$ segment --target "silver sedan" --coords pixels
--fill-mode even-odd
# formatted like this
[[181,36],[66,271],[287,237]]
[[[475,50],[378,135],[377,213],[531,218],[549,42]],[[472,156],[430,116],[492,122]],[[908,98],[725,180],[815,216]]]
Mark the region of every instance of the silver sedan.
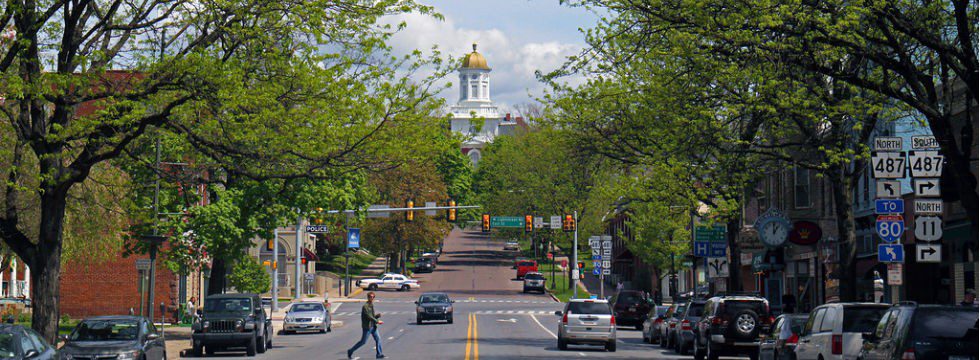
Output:
[[331,315],[328,309],[322,303],[308,302],[300,302],[292,305],[287,312],[284,321],[283,328],[283,332],[287,334],[303,331],[314,331],[324,333],[331,331]]

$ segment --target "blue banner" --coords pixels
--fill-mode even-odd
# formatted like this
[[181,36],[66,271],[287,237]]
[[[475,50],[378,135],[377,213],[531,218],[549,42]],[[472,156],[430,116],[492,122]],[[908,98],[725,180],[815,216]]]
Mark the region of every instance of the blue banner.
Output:
[[360,248],[360,228],[349,228],[347,236],[347,248]]

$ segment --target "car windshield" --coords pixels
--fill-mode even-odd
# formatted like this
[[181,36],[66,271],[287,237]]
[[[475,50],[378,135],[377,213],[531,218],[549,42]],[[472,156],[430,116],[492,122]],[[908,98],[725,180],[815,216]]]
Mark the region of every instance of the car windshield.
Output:
[[251,300],[248,298],[219,298],[215,299],[206,299],[204,308],[205,312],[250,312],[252,309]]
[[323,305],[318,303],[301,303],[293,305],[290,309],[290,312],[297,312],[318,311],[323,311]]
[[103,341],[126,340],[135,340],[139,334],[138,322],[135,320],[87,320],[80,323],[71,334],[69,338],[72,341]]
[[606,315],[611,314],[611,309],[607,303],[591,302],[572,302],[568,304],[568,314],[597,314]]
[[543,280],[544,278],[544,276],[540,274],[528,274],[524,277],[527,279],[532,280]]
[[445,303],[449,302],[449,297],[445,294],[425,294],[420,297],[420,303]]
[[532,262],[526,261],[524,261],[519,263],[519,266],[530,267],[528,266],[533,266],[536,265]]
[[20,358],[14,341],[16,339],[14,335],[9,333],[0,333],[0,358],[9,359]]
[[687,316],[692,317],[701,317],[703,314],[704,307],[705,303],[692,303],[687,307],[689,308],[687,314]]
[[887,307],[855,307],[852,306],[844,308],[844,313],[842,331],[854,333],[869,333],[874,331],[883,314],[887,311]]
[[915,341],[926,341],[930,338],[947,340],[954,339],[963,339],[973,344],[972,348],[977,349],[978,338],[977,334],[978,312],[976,307],[965,307],[961,308],[920,309],[916,311],[913,321],[912,336]]

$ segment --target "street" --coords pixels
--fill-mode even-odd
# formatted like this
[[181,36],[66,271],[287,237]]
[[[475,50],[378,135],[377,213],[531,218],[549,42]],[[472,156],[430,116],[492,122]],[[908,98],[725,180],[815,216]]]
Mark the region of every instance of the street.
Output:
[[[682,358],[655,345],[643,343],[639,331],[624,327],[618,330],[619,341],[618,352],[608,353],[600,347],[584,346],[571,346],[568,351],[559,351],[556,346],[557,316],[553,313],[564,306],[545,294],[521,294],[521,283],[513,278],[512,255],[501,250],[503,241],[490,241],[485,234],[454,230],[447,240],[436,271],[430,274],[421,274],[416,277],[422,282],[422,289],[409,292],[378,291],[376,308],[385,323],[379,328],[384,352],[391,359],[553,359],[570,357],[616,359],[657,358]],[[261,359],[344,359],[346,350],[356,342],[360,335],[360,303],[341,303],[335,308],[334,319],[343,321],[343,325],[334,327],[333,332],[321,334],[277,335],[272,350],[255,357]],[[437,321],[416,324],[414,300],[424,291],[445,291],[454,299],[454,325]],[[369,342],[354,355],[363,359],[374,358],[373,341]],[[221,358],[248,359],[239,352],[216,355]],[[364,292],[355,297],[364,298]]]

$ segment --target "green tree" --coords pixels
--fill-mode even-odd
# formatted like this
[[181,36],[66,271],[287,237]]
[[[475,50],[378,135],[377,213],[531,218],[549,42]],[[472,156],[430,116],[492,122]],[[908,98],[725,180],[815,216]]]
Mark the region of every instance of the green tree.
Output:
[[[53,343],[57,334],[60,263],[65,248],[66,212],[72,190],[92,177],[98,166],[125,155],[148,133],[160,131],[178,134],[222,172],[259,181],[276,179],[327,178],[339,171],[353,171],[402,157],[402,153],[385,151],[411,141],[400,135],[426,126],[431,109],[438,106],[429,91],[432,81],[412,81],[403,73],[418,70],[420,54],[401,59],[391,58],[384,43],[394,29],[376,24],[379,17],[394,13],[430,9],[404,0],[383,0],[367,4],[357,0],[294,2],[243,1],[239,2],[153,1],[142,2],[45,0],[0,4],[0,27],[14,36],[0,45],[0,119],[5,133],[16,134],[11,143],[37,161],[37,166],[4,168],[7,184],[22,184],[25,178],[39,179],[35,187],[6,186],[5,208],[0,218],[0,238],[32,268],[33,328]],[[31,222],[16,205],[26,196],[37,196],[37,221]],[[95,108],[91,113],[78,112],[79,107]]]
[[256,259],[246,256],[241,258],[237,261],[228,277],[230,285],[235,288],[238,292],[263,294],[271,289],[271,279],[265,268]]

